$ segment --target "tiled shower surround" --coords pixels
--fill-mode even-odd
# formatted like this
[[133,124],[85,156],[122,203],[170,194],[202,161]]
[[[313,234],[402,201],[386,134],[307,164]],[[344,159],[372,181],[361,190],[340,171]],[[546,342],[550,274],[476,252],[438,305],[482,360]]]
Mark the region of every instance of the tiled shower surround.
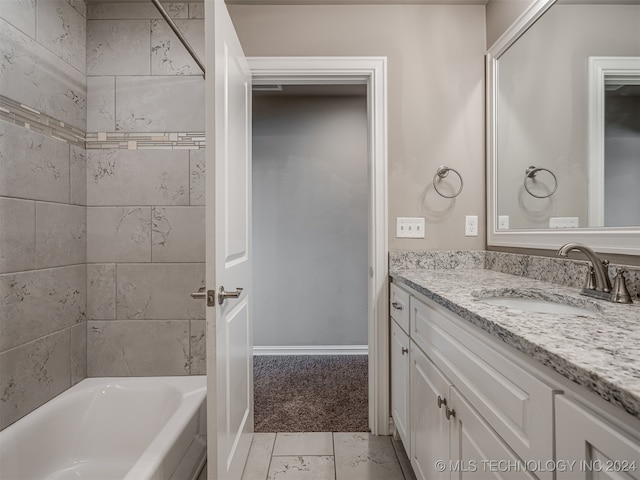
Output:
[[[204,357],[205,303],[191,299],[190,294],[204,284],[205,269],[204,154],[204,80],[197,66],[150,2],[89,4],[87,24],[87,286],[87,376],[132,376],[202,374],[205,368]],[[204,58],[204,25],[202,4],[172,3],[165,6],[198,54]]]
[[[7,0],[0,3],[0,225],[0,430],[87,376],[204,374],[204,304],[189,297],[204,281],[204,83],[201,73],[150,2],[85,4],[82,0]],[[202,3],[164,3],[196,50],[203,56],[204,31]]]

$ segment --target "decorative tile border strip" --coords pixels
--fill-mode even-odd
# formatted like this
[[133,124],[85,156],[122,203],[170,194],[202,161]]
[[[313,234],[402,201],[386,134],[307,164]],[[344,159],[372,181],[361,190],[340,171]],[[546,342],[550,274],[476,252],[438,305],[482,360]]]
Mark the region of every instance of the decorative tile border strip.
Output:
[[49,116],[4,96],[0,95],[0,119],[36,132],[47,137],[85,148],[85,132],[79,129],[66,124],[62,121]]
[[126,149],[130,150],[143,149],[205,149],[205,136],[204,132],[192,132],[176,133],[178,132],[148,133],[104,132],[91,132],[86,134],[86,149]]

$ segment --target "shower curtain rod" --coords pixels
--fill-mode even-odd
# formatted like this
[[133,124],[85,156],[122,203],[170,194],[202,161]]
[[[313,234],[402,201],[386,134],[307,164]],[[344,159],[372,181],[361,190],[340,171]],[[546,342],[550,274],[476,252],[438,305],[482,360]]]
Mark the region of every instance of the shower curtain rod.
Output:
[[168,14],[164,8],[161,4],[159,0],[151,0],[151,1],[176,35],[188,52],[202,71],[204,78],[205,74],[205,67],[194,50],[184,36],[180,31],[173,20]]

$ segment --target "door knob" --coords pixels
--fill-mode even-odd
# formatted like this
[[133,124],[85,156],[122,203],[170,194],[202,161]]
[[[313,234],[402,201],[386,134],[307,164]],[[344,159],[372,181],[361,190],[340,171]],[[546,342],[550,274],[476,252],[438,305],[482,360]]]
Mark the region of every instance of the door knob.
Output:
[[198,289],[198,291],[190,294],[193,299],[207,299],[207,306],[212,307],[210,306],[215,306],[215,292],[212,290],[206,290],[206,286],[203,286]]
[[227,298],[239,298],[243,290],[243,288],[241,288],[237,287],[235,291],[230,291],[228,292],[224,290],[224,286],[221,286],[218,291],[218,302],[221,306]]
[[448,421],[452,417],[454,417],[455,419],[456,414],[454,409],[450,409],[447,407],[446,406],[445,415]]
[[438,396],[437,400],[437,404],[440,409],[444,404],[446,407],[447,403],[446,398],[444,399],[440,396]]
[[203,286],[199,288],[197,292],[191,293],[190,297],[191,296],[194,299],[205,299],[207,294],[206,293],[206,288],[207,287]]
[[402,347],[401,350],[402,355],[403,355],[407,354],[409,350],[407,349],[409,348]]

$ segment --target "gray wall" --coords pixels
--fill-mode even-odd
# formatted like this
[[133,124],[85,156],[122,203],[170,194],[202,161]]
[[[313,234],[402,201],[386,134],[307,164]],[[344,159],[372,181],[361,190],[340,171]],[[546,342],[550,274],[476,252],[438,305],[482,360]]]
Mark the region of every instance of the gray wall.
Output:
[[254,281],[256,288],[254,299],[254,345],[259,346],[340,345],[367,345],[367,299],[368,239],[367,114],[366,97],[311,97],[253,96],[253,191]]
[[[126,376],[204,374],[204,302],[192,300],[189,295],[204,283],[204,150],[195,145],[177,144],[177,133],[194,132],[204,136],[204,81],[197,67],[150,2],[134,3],[90,4],[87,24],[88,130],[87,157],[87,250],[88,376]],[[204,53],[204,26],[202,4],[168,4],[168,10],[202,58]]]
[[[485,28],[485,6],[409,5],[274,5],[268,6],[230,5],[229,10],[246,55],[273,55],[386,56],[388,60],[389,248],[396,250],[482,249],[485,245],[484,80]],[[438,167],[444,163],[458,169],[465,179],[464,191],[454,200],[446,200],[433,191],[432,181]],[[426,218],[426,239],[395,239],[395,224],[397,216],[421,216]],[[464,237],[465,215],[478,215],[479,233],[478,237]]]
[[[83,132],[86,124],[85,21],[84,2],[51,1],[0,2],[0,93],[7,101],[20,103],[42,113],[29,115],[29,130],[24,123],[3,114],[0,120],[0,430],[12,423],[82,379],[86,376],[86,319],[85,152],[83,148],[55,138],[45,124],[50,120],[64,122]],[[26,113],[17,107],[13,112]]]

